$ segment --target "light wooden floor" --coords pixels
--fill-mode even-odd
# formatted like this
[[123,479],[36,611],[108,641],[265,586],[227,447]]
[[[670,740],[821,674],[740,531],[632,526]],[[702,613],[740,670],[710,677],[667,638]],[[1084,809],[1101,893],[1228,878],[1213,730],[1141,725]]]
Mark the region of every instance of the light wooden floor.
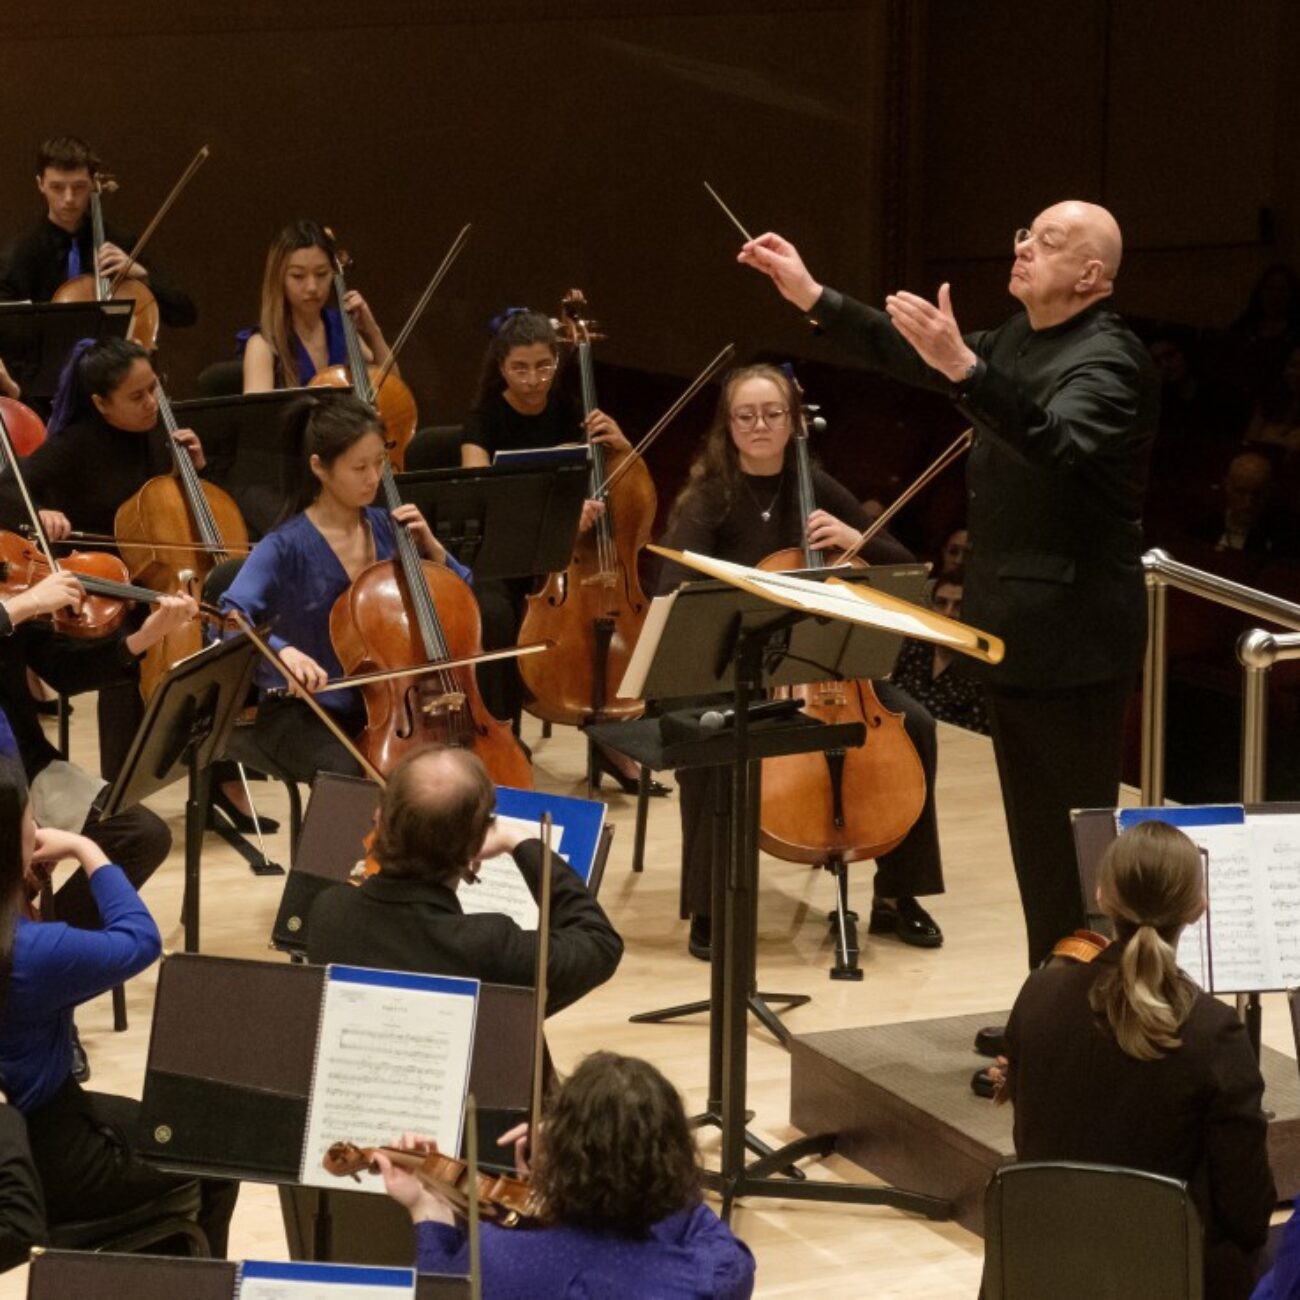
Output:
[[[763,859],[760,917],[761,987],[812,994],[812,1002],[787,1017],[795,1032],[1005,1009],[1011,1004],[1024,973],[1023,934],[989,741],[941,724],[938,805],[948,894],[931,905],[947,939],[939,951],[921,951],[888,939],[871,939],[862,955],[866,978],[858,984],[828,979],[831,954],[824,917],[833,902],[830,878],[804,867]],[[606,792],[616,836],[601,898],[626,942],[626,954],[614,980],[548,1023],[549,1044],[562,1071],[597,1046],[641,1055],[657,1063],[682,1090],[691,1109],[704,1100],[708,1033],[703,1019],[666,1026],[628,1024],[627,1017],[637,1011],[707,996],[707,967],[685,954],[686,924],[677,919],[679,825],[675,797],[653,802],[646,872],[638,878],[629,871],[635,798]],[[973,1296],[978,1289],[982,1243],[959,1227],[913,1219],[883,1207],[848,1209],[764,1200],[739,1208],[733,1223],[758,1257],[758,1295],[775,1296],[829,1292],[850,1282],[860,1294],[918,1300]],[[207,953],[281,961],[267,946],[283,878],[255,878],[232,850],[209,835],[203,862],[203,947]],[[146,1054],[156,968],[129,985],[131,1027],[125,1034],[113,1034],[108,997],[82,1009],[77,1020],[93,1066],[92,1088],[139,1096]],[[757,1113],[751,1129],[775,1143],[788,1139],[789,1057],[760,1029],[750,1029],[750,1104]],[[245,1184],[234,1219],[230,1250],[235,1257],[284,1258],[287,1252],[273,1188]],[[574,730],[561,728],[546,742],[530,719],[524,737],[533,745],[538,787],[581,795],[583,747]],[[144,891],[169,948],[180,949],[181,856],[178,848]],[[93,706],[81,696],[74,719],[74,758],[95,768]],[[1293,1047],[1279,998],[1266,1008],[1265,1041],[1289,1054]],[[183,783],[158,796],[155,805],[182,841]],[[813,1177],[862,1179],[863,1172],[840,1158],[812,1167]],[[25,1269],[0,1277],[0,1300],[25,1294]],[[870,892],[870,864],[864,864],[856,897],[864,915]],[[283,818],[282,794],[266,796],[266,811]],[[280,833],[273,846],[287,858],[287,834]]]

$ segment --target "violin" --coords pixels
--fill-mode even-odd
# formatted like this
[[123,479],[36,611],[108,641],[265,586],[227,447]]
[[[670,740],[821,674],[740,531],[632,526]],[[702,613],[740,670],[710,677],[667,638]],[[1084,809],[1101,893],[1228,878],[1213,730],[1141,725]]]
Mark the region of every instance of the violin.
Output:
[[[866,726],[867,742],[858,748],[765,759],[762,768],[760,842],[766,851],[783,860],[825,865],[877,858],[897,847],[922,814],[927,788],[922,762],[905,728],[903,715],[885,709],[869,680],[835,680],[778,689],[773,695],[799,699],[805,713],[829,724],[860,722]],[[757,567],[766,571],[820,570],[828,566],[827,555],[809,545],[805,523],[815,508],[806,417],[801,409],[794,432],[800,517],[804,524],[802,546],[769,554]]]
[[[145,587],[164,593],[186,592],[200,599],[204,580],[217,564],[248,549],[248,532],[237,504],[222,488],[201,479],[189,453],[176,437],[179,427],[167,395],[159,383],[156,393],[175,472],[152,478],[117,509],[114,524],[115,540],[131,577]],[[149,648],[141,664],[141,692],[147,700],[164,672],[177,662],[202,648],[202,633],[199,624],[193,622]]]
[[[648,541],[657,506],[654,484],[642,458],[638,455],[611,490],[606,481],[634,454],[630,451],[613,451],[589,439],[590,498],[604,501],[605,510],[588,531],[578,535],[568,569],[550,575],[539,592],[528,597],[519,635],[521,643],[552,640],[560,652],[520,662],[519,671],[529,695],[528,711],[544,721],[575,725],[597,720],[621,720],[639,717],[645,708],[641,700],[616,697],[649,605],[638,578],[638,553]],[[587,303],[581,291],[573,288],[562,300],[560,330],[577,355],[584,419],[597,409],[592,357],[595,323],[587,318]]]
[[17,454],[24,457],[30,454],[44,442],[47,433],[45,423],[36,412],[18,399],[0,395],[0,413],[8,429],[11,441]]
[[1081,963],[1089,963],[1110,946],[1110,940],[1098,932],[1086,929],[1079,929],[1057,941],[1052,950],[1050,960],[1061,958]]
[[308,387],[351,387],[359,397],[377,410],[389,438],[391,459],[399,472],[403,465],[405,450],[417,429],[418,415],[414,394],[391,366],[381,367],[367,361],[352,319],[344,304],[347,291],[345,272],[352,263],[348,254],[340,249],[334,254],[334,290],[342,320],[348,355],[347,365],[328,366],[316,372],[308,383]]

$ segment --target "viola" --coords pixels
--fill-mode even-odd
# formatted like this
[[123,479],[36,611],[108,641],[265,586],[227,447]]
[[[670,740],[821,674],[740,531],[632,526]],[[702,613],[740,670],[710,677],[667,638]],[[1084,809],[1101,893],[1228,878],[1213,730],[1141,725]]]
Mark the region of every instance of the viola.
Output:
[[[177,441],[178,423],[161,383],[156,392],[175,472],[150,479],[116,511],[114,525],[115,539],[131,577],[145,587],[164,593],[189,593],[199,600],[205,578],[217,564],[248,549],[248,532],[237,504],[222,488],[201,479],[187,450]],[[141,664],[141,692],[147,700],[164,672],[181,659],[200,650],[203,636],[199,624],[191,623],[151,647]]]
[[334,257],[334,290],[343,323],[348,359],[346,365],[328,366],[316,372],[308,383],[308,387],[352,387],[357,396],[377,410],[383,423],[390,446],[390,455],[398,471],[403,467],[405,450],[417,429],[418,415],[414,394],[391,366],[382,368],[367,361],[354,325],[343,303],[347,293],[345,270],[352,263],[347,253],[340,249]]
[[[821,865],[874,859],[898,846],[921,815],[927,790],[921,759],[906,731],[902,714],[885,709],[869,680],[839,680],[778,689],[774,695],[800,699],[803,711],[829,724],[861,722],[868,732],[865,745],[853,749],[787,756],[763,761],[760,842],[764,849],[780,859]],[[773,553],[756,566],[767,571],[820,570],[828,565],[825,552],[810,548],[805,523],[815,508],[806,420],[800,411],[795,434],[800,519],[804,522],[803,546]]]
[[1060,958],[1087,964],[1092,961],[1110,946],[1110,940],[1100,933],[1086,929],[1078,929],[1061,939],[1053,947],[1050,960]]
[[[611,490],[605,483],[632,455],[631,451],[614,451],[589,440],[590,498],[604,501],[605,510],[588,531],[578,535],[567,570],[549,575],[541,591],[528,597],[519,635],[521,643],[551,640],[559,652],[522,661],[518,669],[530,696],[526,708],[544,721],[574,725],[597,720],[619,720],[640,717],[645,703],[616,695],[649,606],[638,577],[639,553],[648,541],[657,506],[654,485],[643,459],[637,456]],[[592,356],[595,323],[586,318],[587,304],[581,290],[573,289],[563,298],[561,329],[577,355],[584,419],[597,409]]]
[[27,456],[43,443],[46,437],[46,424],[35,411],[17,399],[5,396],[0,398],[0,415],[4,420],[16,453],[20,456]]

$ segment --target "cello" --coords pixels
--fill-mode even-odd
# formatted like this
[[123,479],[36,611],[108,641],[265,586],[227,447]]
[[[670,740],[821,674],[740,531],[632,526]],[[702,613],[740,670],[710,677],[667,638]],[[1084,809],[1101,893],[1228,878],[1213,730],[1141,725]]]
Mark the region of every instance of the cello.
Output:
[[[156,394],[175,473],[152,477],[116,511],[114,532],[118,548],[132,578],[142,585],[164,593],[185,592],[200,600],[204,579],[217,564],[248,549],[247,527],[234,500],[220,487],[201,480],[189,452],[175,439],[179,426],[166,393],[158,383]],[[181,659],[198,651],[202,645],[202,628],[194,623],[149,648],[141,664],[141,693],[147,700],[164,672]]]
[[[641,456],[632,451],[613,451],[589,440],[590,498],[604,501],[605,510],[587,532],[579,534],[567,570],[551,574],[540,591],[528,597],[519,635],[521,643],[551,640],[560,652],[520,662],[519,671],[530,697],[525,706],[530,713],[546,722],[578,725],[597,720],[625,720],[641,716],[644,702],[615,695],[649,608],[638,577],[638,553],[648,541],[657,506],[653,481]],[[563,297],[560,327],[577,356],[584,421],[597,408],[591,343],[598,338],[582,292],[575,288]]]
[[346,365],[327,366],[313,375],[307,387],[353,388],[357,396],[377,410],[390,442],[390,457],[399,472],[403,465],[404,453],[417,428],[418,416],[414,395],[391,364],[381,367],[368,362],[352,319],[343,303],[348,291],[344,272],[352,264],[349,255],[339,248],[332,255],[334,267],[333,286],[341,315],[348,359]]

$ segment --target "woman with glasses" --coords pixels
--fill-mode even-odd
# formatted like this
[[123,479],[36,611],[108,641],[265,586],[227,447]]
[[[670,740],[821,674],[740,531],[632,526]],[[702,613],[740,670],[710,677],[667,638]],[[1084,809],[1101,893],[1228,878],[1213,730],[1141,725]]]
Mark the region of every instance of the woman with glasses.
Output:
[[[684,488],[675,502],[662,545],[752,566],[774,551],[802,545],[804,531],[815,549],[842,549],[854,543],[869,521],[855,495],[819,468],[812,469],[815,509],[805,521],[800,512],[793,432],[799,417],[799,397],[791,379],[777,366],[755,365],[735,370],[724,380],[717,412]],[[905,714],[905,725],[925,768],[927,795],[920,818],[899,847],[878,859],[870,926],[872,933],[890,933],[916,947],[939,947],[944,939],[941,930],[916,897],[944,892],[934,807],[935,727],[928,711],[889,683],[873,683],[884,707]],[[677,774],[681,797],[685,905],[691,916],[689,952],[703,960],[711,954],[711,781],[705,772],[687,770]],[[867,545],[864,556],[871,563],[906,563],[914,557],[884,532]],[[697,575],[679,565],[667,564],[660,575],[658,590],[664,593]]]

